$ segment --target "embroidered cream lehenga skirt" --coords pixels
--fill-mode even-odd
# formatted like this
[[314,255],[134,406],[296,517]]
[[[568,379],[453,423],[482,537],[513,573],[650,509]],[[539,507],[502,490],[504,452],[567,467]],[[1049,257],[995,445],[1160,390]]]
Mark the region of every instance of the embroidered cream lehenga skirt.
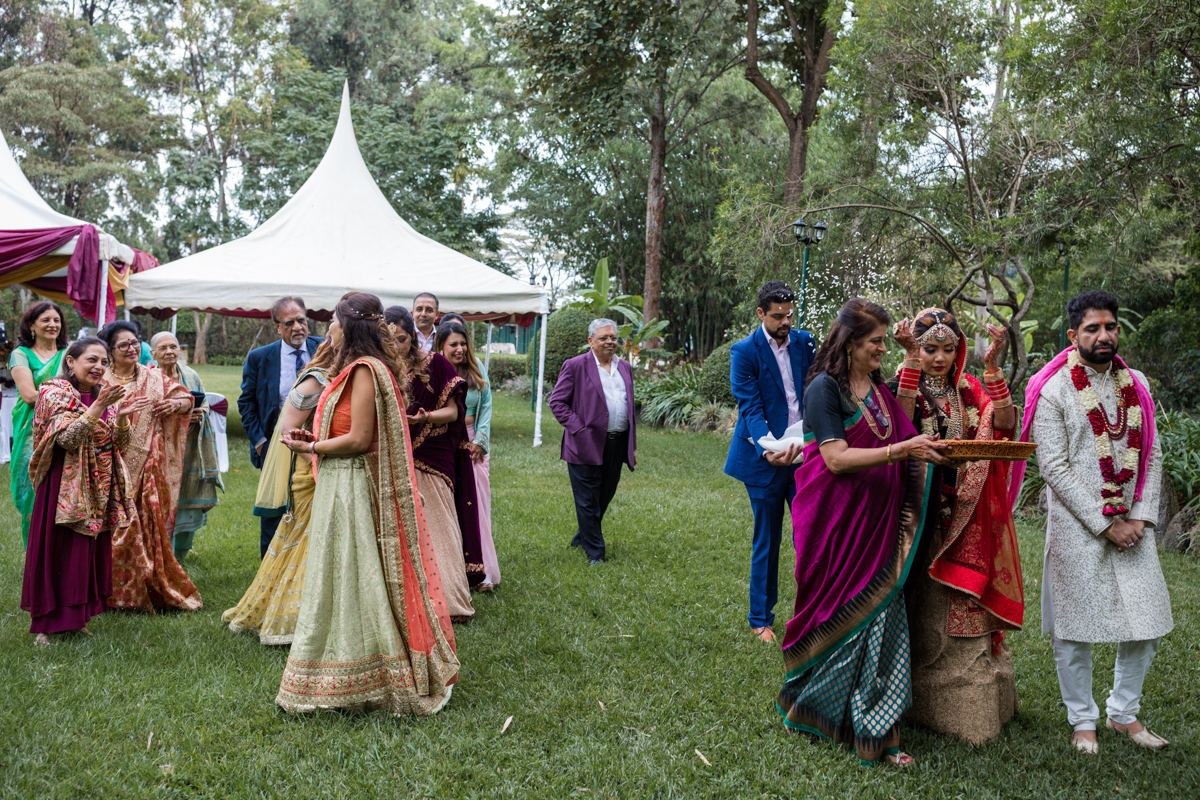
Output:
[[[417,634],[417,619],[398,618],[390,595],[382,561],[396,546],[382,542],[378,528],[377,490],[366,456],[321,459],[308,538],[308,565],[298,623],[276,703],[287,711],[300,712],[328,709],[351,711],[385,710],[394,714],[430,715],[441,709],[450,698],[452,686],[448,684],[458,665],[452,652],[438,653],[439,669],[430,660],[430,653],[408,645]],[[424,576],[416,577],[407,565],[403,570],[404,594],[425,593]],[[419,601],[408,605],[408,617],[418,612]],[[440,684],[428,685],[432,673]]]

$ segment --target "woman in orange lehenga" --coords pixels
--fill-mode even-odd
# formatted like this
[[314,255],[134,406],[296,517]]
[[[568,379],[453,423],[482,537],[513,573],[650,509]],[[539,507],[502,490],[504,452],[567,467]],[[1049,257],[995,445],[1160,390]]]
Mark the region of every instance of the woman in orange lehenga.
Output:
[[283,442],[295,452],[318,458],[316,488],[311,508],[307,570],[297,626],[276,703],[290,713],[329,709],[356,711],[383,710],[392,714],[426,716],[438,712],[449,699],[460,667],[454,651],[454,636],[420,497],[415,489],[416,477],[404,410],[405,399],[397,378],[403,375],[396,346],[385,325],[380,300],[372,294],[347,293],[338,304],[328,334],[337,356],[329,373],[338,373],[323,393],[317,407],[313,434],[298,428],[284,432]]
[[139,365],[140,341],[133,325],[123,320],[108,324],[101,333],[112,354],[108,379],[126,387],[127,397],[146,397],[151,407],[130,416],[131,437],[123,456],[129,477],[129,488],[136,512],[128,527],[113,534],[113,594],[108,600],[110,607],[153,611],[158,608],[199,609],[202,605],[200,594],[176,559],[172,546],[175,513],[182,476],[188,423],[193,400],[187,388],[165,377],[161,371]]
[[[934,468],[922,540],[912,578],[907,585],[910,629],[913,703],[905,719],[976,745],[996,737],[1018,706],[1013,662],[1003,632],[1021,629],[1024,605],[1020,560],[1008,492],[1011,462],[985,460]],[[964,371],[968,343],[952,313],[932,307],[896,325],[896,338],[908,354],[894,386],[900,404],[921,433],[949,439],[999,440],[1011,438],[1018,420],[998,363],[1004,330],[989,325],[992,343],[985,356],[984,385]]]

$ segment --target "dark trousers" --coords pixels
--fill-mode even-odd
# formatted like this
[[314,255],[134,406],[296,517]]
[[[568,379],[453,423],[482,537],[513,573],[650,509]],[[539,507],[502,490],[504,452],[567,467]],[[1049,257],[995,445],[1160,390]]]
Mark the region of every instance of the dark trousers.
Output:
[[617,489],[628,448],[628,431],[606,438],[602,465],[587,465],[567,463],[576,509],[578,529],[571,544],[575,546],[582,546],[589,559],[603,559],[605,555],[605,545],[601,525],[605,513]]
[[266,553],[283,516],[260,516],[260,560],[265,557]]
[[779,566],[779,554],[784,511],[790,504],[795,494],[794,470],[780,470],[780,475],[766,487],[747,486],[754,518],[749,589],[749,609],[748,620],[751,628],[769,627],[774,621],[773,607],[777,602]]

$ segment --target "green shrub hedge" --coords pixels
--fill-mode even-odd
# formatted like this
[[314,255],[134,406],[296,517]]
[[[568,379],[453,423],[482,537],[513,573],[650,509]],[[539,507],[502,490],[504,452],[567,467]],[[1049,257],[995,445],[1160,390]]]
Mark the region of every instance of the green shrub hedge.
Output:
[[[556,381],[563,363],[568,359],[580,354],[582,348],[587,346],[587,329],[594,317],[590,312],[582,309],[567,307],[557,311],[548,318],[545,369],[546,384],[553,385]],[[526,356],[527,374],[535,376],[537,368],[538,349],[540,345],[540,333],[539,340],[532,343]]]
[[[508,381],[523,376],[527,375],[527,361],[526,356],[512,354],[492,353],[488,370],[488,379],[493,389],[501,387]],[[476,357],[482,367],[485,360],[485,355],[476,353]]]
[[732,343],[727,343],[713,350],[704,362],[699,379],[698,386],[699,393],[704,399],[714,403],[730,406],[736,405],[736,401],[731,391],[730,382],[730,348]]

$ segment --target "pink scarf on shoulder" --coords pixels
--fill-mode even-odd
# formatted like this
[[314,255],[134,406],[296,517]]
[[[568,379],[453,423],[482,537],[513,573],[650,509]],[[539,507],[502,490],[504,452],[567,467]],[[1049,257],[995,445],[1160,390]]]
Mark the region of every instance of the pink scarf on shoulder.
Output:
[[[1155,419],[1155,406],[1147,388],[1130,370],[1130,376],[1141,404],[1143,446],[1140,451],[1134,501],[1141,500],[1146,479],[1149,460],[1156,432]],[[1025,408],[1022,428],[1018,441],[1028,442],[1041,392],[1047,382],[1065,366],[1069,354],[1075,347],[1071,346],[1061,352],[1028,381],[1025,391]],[[1026,469],[1026,462],[1014,462],[1009,494],[1010,503],[1015,508]],[[1114,362],[1122,368],[1129,369],[1120,356],[1114,356]]]

